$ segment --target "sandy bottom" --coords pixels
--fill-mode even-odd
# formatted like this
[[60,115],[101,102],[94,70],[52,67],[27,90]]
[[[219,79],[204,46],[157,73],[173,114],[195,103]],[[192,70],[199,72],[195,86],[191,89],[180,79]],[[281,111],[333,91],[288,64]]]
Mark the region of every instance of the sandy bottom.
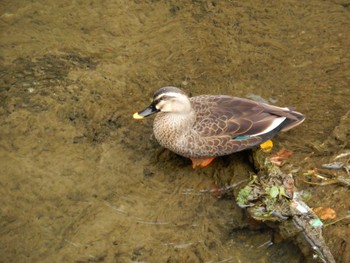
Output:
[[[262,98],[279,106],[290,106],[305,114],[308,119],[300,126],[275,138],[276,149],[287,148],[295,153],[283,169],[293,171],[299,188],[307,198],[306,202],[313,207],[332,207],[339,219],[348,215],[350,209],[348,186],[338,183],[326,185],[305,184],[303,174],[333,160],[335,156],[349,150],[350,90],[350,5],[342,1],[289,1],[265,3],[258,1],[139,1],[67,1],[23,1],[3,0],[0,4],[1,43],[0,72],[0,191],[1,199],[0,262],[304,262],[303,254],[291,240],[276,242],[272,229],[252,223],[235,203],[231,192],[219,197],[210,193],[213,185],[228,186],[241,178],[250,178],[249,151],[217,159],[209,168],[192,170],[189,161],[161,149],[152,135],[152,118],[142,121],[133,121],[132,113],[148,105],[154,91],[162,86],[175,85],[193,95],[206,94],[224,94],[242,97]],[[350,262],[350,237],[349,218],[324,228],[324,236],[338,262]],[[328,178],[350,178],[343,169],[317,172]]]

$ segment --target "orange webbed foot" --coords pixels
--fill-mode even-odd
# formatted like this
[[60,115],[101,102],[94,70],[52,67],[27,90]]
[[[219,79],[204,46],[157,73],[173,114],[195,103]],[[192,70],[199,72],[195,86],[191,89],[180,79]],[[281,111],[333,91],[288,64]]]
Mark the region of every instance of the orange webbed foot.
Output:
[[263,152],[267,153],[271,152],[271,151],[273,147],[273,142],[270,140],[266,141],[264,143],[260,144],[260,148],[261,148]]
[[192,168],[194,169],[198,166],[202,167],[201,168],[205,167],[211,163],[215,158],[216,157],[210,157],[206,158],[190,158],[192,161]]

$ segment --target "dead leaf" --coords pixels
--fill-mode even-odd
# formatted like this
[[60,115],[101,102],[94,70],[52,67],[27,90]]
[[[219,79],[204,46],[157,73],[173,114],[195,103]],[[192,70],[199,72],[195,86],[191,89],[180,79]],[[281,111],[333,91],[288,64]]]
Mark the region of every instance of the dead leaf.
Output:
[[337,217],[336,214],[335,210],[331,208],[319,207],[311,209],[318,215],[320,219],[324,220],[331,219],[335,219]]
[[285,149],[282,149],[275,154],[270,157],[270,161],[277,166],[281,166],[283,165],[283,161],[287,159],[294,154],[293,153],[293,152],[289,150]]
[[283,182],[283,184],[286,190],[286,194],[287,193],[289,198],[292,198],[295,190],[295,187],[294,180],[291,176],[290,178],[286,178]]

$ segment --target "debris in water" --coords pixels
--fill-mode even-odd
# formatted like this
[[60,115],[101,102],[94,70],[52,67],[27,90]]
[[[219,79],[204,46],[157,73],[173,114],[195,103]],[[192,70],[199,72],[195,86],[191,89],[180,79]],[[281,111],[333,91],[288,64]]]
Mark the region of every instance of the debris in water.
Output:
[[319,228],[323,226],[323,225],[322,221],[318,218],[310,220],[310,222],[309,222],[312,227],[315,228]]
[[350,151],[345,151],[345,152],[338,155],[333,159],[335,160],[339,160],[337,159],[345,158],[350,156]]
[[293,152],[289,150],[282,148],[284,149],[282,149],[272,156],[271,155],[270,160],[274,165],[278,166],[282,166],[284,164],[284,160],[285,160],[292,156],[293,154]]
[[331,219],[335,219],[337,217],[335,212],[334,209],[330,208],[320,207],[319,207],[311,209],[320,217],[320,219],[324,220]]
[[[330,263],[335,263],[334,258],[329,249],[322,235],[323,223],[318,215],[306,204],[301,199],[301,197],[294,184],[293,175],[284,173],[262,150],[258,150],[253,153],[254,166],[258,171],[258,175],[253,175],[251,180],[241,189],[236,197],[237,204],[241,207],[246,209],[247,211],[255,220],[273,222],[277,226],[282,237],[287,238],[295,237],[298,241],[298,245],[303,248],[305,255],[311,255],[323,262]],[[279,157],[278,164],[292,155],[292,151],[284,150],[275,155]],[[334,210],[324,210],[322,213],[322,218],[332,218],[335,214]],[[328,179],[319,175],[316,169],[307,172],[309,176]]]
[[331,169],[341,169],[344,165],[344,163],[342,162],[334,162],[332,163],[324,164],[323,163],[322,168]]

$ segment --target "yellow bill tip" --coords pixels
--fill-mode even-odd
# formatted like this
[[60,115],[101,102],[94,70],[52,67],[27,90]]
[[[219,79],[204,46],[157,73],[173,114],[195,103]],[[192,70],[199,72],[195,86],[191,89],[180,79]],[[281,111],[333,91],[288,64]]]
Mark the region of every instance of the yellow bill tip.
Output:
[[273,147],[273,142],[270,140],[269,140],[265,142],[260,145],[260,147],[262,150],[263,151],[267,153],[271,151]]
[[139,115],[137,111],[136,113],[133,114],[133,118],[136,119],[143,119],[144,117]]

